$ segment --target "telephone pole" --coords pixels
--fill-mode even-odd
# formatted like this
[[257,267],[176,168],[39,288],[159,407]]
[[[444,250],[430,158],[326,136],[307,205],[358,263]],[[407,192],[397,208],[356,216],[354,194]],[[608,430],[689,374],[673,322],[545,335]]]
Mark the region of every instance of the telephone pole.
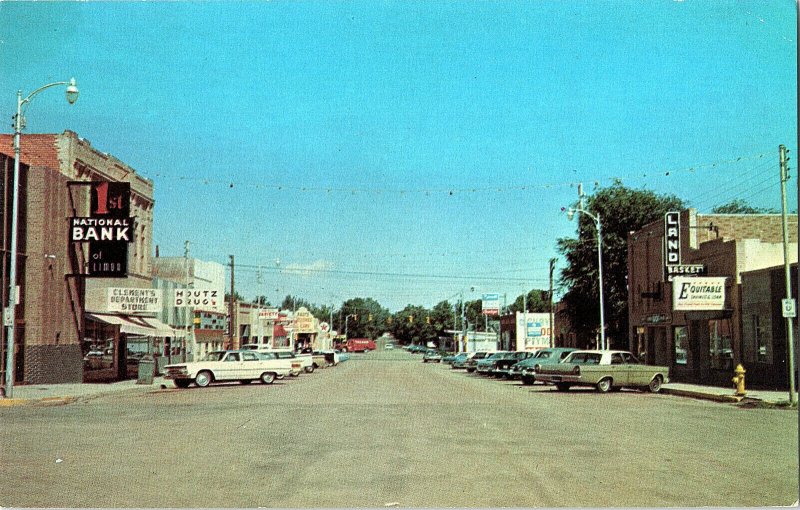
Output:
[[[787,161],[787,151],[784,145],[779,145],[780,163],[781,187],[782,209],[783,243],[785,275],[786,297],[787,300],[792,300],[792,295],[790,265],[788,252],[789,248],[789,242],[786,189],[786,181],[789,179]],[[797,397],[795,385],[794,357],[793,321],[792,317],[786,317],[788,358],[790,403],[793,405],[797,403]]]
[[554,320],[553,297],[553,277],[556,259],[552,257],[549,261],[549,303],[550,325],[550,348],[555,347],[555,325]]
[[230,255],[231,277],[230,285],[231,289],[229,304],[229,322],[230,326],[229,328],[230,348],[234,349],[238,347],[235,343],[236,320],[235,313],[235,287],[234,289],[235,281],[234,272],[235,264],[234,255]]

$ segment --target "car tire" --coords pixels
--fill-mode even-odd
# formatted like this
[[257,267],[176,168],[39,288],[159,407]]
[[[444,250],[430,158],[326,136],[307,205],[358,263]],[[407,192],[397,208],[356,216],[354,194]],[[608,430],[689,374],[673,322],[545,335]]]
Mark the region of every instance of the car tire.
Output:
[[175,379],[174,382],[173,380],[174,384],[177,388],[188,388],[191,382],[190,380],[184,379]]
[[211,372],[205,370],[198,373],[195,378],[195,384],[199,387],[206,387],[213,381],[213,376]]
[[563,392],[567,391],[571,388],[569,383],[555,383],[556,387],[558,391]]
[[471,373],[475,372],[475,369],[473,368],[468,368],[467,367],[466,372]]
[[521,379],[523,385],[533,385],[535,380],[534,378],[530,377],[523,376]]
[[272,384],[276,378],[275,374],[271,372],[266,372],[262,374],[261,373],[260,381],[264,384]]
[[613,382],[612,378],[607,377],[602,379],[596,384],[596,388],[598,392],[603,393],[607,393],[611,389]]
[[654,393],[658,393],[661,389],[663,383],[663,379],[661,375],[656,375],[650,382],[648,386],[649,392]]
[[315,366],[313,365],[306,367],[305,368],[306,373],[313,373],[315,368]]

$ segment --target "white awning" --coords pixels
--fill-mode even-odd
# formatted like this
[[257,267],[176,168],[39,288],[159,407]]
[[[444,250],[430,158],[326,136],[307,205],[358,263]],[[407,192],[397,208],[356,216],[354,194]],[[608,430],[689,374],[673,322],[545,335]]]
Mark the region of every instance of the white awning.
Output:
[[87,312],[86,317],[91,320],[108,324],[120,326],[120,332],[128,334],[153,337],[173,337],[184,336],[184,332],[175,330],[169,326],[154,318],[117,314],[88,314]]

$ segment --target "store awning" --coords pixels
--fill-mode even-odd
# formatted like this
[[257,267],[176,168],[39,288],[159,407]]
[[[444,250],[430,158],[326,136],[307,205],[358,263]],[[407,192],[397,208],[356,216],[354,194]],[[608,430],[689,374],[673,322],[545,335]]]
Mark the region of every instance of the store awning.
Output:
[[184,336],[184,332],[175,330],[169,326],[154,318],[117,314],[86,314],[86,318],[98,322],[120,326],[120,332],[123,333],[143,336],[158,337],[173,337]]
[[284,327],[279,324],[275,324],[274,329],[273,336],[277,338],[278,337],[284,337],[288,336],[286,331]]

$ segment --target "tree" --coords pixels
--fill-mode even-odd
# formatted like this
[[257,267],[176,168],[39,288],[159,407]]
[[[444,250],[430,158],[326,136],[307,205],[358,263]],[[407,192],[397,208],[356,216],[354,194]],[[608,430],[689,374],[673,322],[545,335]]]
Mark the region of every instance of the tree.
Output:
[[516,299],[508,308],[508,311],[512,313],[517,312],[524,312],[525,305],[527,304],[527,311],[533,313],[545,313],[549,312],[549,291],[533,289],[527,293],[527,303],[525,303],[525,296],[521,294]]
[[717,214],[774,214],[779,212],[777,210],[768,208],[756,208],[749,205],[746,200],[740,199],[734,199],[732,201],[722,205],[717,206],[712,209],[712,213]]
[[[601,218],[606,338],[611,346],[627,346],[628,326],[627,253],[627,234],[663,217],[666,212],[684,209],[683,201],[673,195],[660,196],[648,190],[632,190],[617,181],[607,188],[600,189],[592,196],[587,197],[586,210]],[[580,214],[578,224],[578,239],[562,238],[558,240],[558,250],[566,258],[566,266],[561,272],[559,284],[564,292],[562,300],[566,306],[566,314],[579,337],[587,346],[599,330],[599,311],[597,241],[595,221],[587,215]]]
[[361,337],[370,338],[376,338],[386,330],[386,323],[389,316],[389,311],[381,306],[377,301],[371,298],[354,298],[344,302],[340,309],[340,322],[338,331],[344,334],[345,328],[345,320],[347,325],[347,333],[349,338],[357,338]]

